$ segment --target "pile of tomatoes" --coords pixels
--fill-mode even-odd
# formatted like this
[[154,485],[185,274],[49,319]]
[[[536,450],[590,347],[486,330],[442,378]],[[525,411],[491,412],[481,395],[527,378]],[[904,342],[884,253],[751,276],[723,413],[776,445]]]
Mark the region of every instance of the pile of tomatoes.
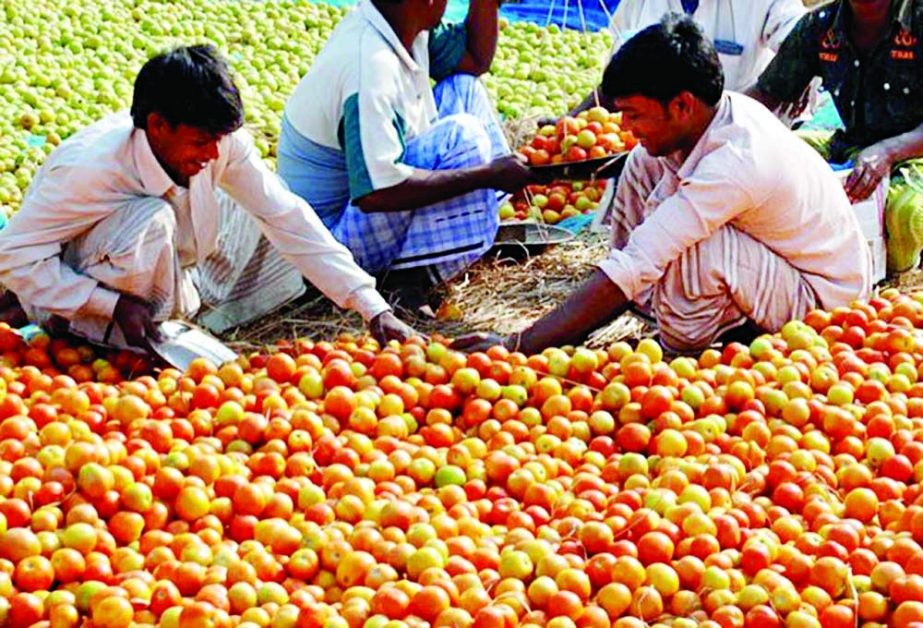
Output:
[[404,626],[503,627],[781,626],[794,627],[913,626],[923,622],[923,295],[889,291],[871,300],[788,323],[780,333],[704,351],[697,356],[668,358],[654,340],[615,343],[605,349],[562,347],[529,356],[499,348],[464,356],[437,339],[379,346],[370,339],[341,336],[334,342],[298,339],[220,366],[198,359],[186,373],[167,368],[127,380],[78,347],[42,337],[18,344],[9,329],[0,329],[4,352],[0,380],[0,624],[11,626],[194,626],[396,628]]

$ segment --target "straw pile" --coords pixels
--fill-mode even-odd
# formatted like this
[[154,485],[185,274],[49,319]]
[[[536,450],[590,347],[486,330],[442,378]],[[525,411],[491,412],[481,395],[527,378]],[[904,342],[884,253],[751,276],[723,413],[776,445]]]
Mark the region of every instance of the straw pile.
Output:
[[[592,273],[595,264],[606,255],[608,240],[601,234],[583,234],[572,242],[550,248],[540,254],[509,257],[489,256],[442,288],[443,302],[436,319],[412,318],[405,312],[400,312],[401,317],[422,333],[455,337],[469,332],[488,331],[504,334],[523,329],[562,302]],[[340,310],[315,290],[310,289],[306,295],[273,315],[224,335],[223,339],[234,349],[240,351],[258,349],[281,340],[299,338],[332,339],[343,333],[365,334],[365,326],[357,315]],[[629,313],[597,331],[587,341],[587,346],[602,347],[619,340],[635,340],[653,333],[655,328],[643,320]],[[906,292],[923,289],[923,270],[913,270],[888,280],[881,287],[895,287]]]
[[[457,320],[441,321],[442,333],[455,335],[469,331],[493,331],[504,334],[520,330],[565,300],[593,271],[595,264],[605,256],[608,249],[608,238],[597,234],[588,234],[570,243],[557,246],[543,254],[530,257],[518,262],[508,257],[486,260],[474,268],[464,277],[448,285],[446,298],[440,314]],[[598,346],[626,337],[639,337],[644,331],[644,326],[639,319],[629,315],[620,318],[595,333],[588,343]]]
[[538,128],[538,122],[543,118],[536,116],[524,117],[526,118],[504,120],[502,124],[502,129],[509,145],[514,150],[530,143],[535,136]]
[[[604,235],[586,234],[572,242],[548,249],[539,255],[507,257],[489,256],[442,288],[444,299],[436,319],[410,318],[403,311],[400,315],[422,333],[456,337],[467,332],[488,331],[504,334],[523,329],[560,303],[593,271],[594,264],[607,254],[608,242]],[[316,291],[310,289],[308,294],[271,316],[226,334],[223,339],[236,350],[254,349],[282,340],[300,337],[331,339],[342,333],[362,334],[366,330],[358,315],[341,311]],[[637,339],[653,331],[643,322],[629,313],[594,333],[587,343],[591,346],[604,346],[619,339]]]
[[913,270],[908,271],[894,277],[888,279],[882,284],[881,288],[896,288],[904,292],[913,292],[923,290],[923,269],[918,268]]

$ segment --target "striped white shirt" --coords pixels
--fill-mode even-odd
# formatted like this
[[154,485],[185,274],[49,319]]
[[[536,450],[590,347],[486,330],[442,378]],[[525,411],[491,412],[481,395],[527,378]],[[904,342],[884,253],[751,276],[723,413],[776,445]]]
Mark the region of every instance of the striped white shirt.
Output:
[[[685,160],[674,157],[653,158],[641,145],[635,148],[619,184],[612,220],[620,220],[619,199],[647,195],[642,201],[653,209],[644,221],[632,231],[625,246],[618,249],[614,241],[609,256],[599,266],[630,300],[636,300],[663,277],[666,268],[691,246],[712,236],[720,228],[729,224],[769,248],[802,274],[824,309],[844,305],[869,293],[871,282],[871,255],[842,185],[824,160],[757,102],[741,94],[726,92],[709,127]],[[631,169],[659,159],[664,175],[652,190],[633,190]]]
[[[133,197],[165,197],[176,186],[155,158],[144,131],[134,128],[130,114],[121,112],[106,117],[75,134],[53,152],[36,175],[19,210],[0,233],[0,282],[31,306],[70,319],[85,315],[111,319],[119,294],[65,265],[60,256],[69,242],[121,208]],[[220,211],[215,191],[220,187],[252,216],[271,243],[316,287],[340,306],[355,310],[368,320],[390,308],[375,288],[375,280],[357,265],[349,251],[334,238],[307,203],[287,189],[262,161],[248,132],[242,129],[221,138],[218,157],[191,179],[187,196],[190,220],[178,221],[186,231],[178,236],[182,261],[202,263],[217,249]]]

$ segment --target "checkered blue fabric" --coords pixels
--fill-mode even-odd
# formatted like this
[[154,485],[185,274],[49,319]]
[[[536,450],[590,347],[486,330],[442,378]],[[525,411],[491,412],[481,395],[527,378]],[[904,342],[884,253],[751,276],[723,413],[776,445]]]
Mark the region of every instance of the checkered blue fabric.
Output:
[[471,75],[463,74],[457,74],[437,83],[434,89],[434,94],[440,118],[455,114],[466,113],[472,115],[478,119],[489,137],[491,145],[491,159],[508,154],[510,149],[496,114],[494,105],[490,101],[488,94],[479,80]]
[[[370,273],[424,266],[434,266],[444,281],[462,271],[482,256],[491,247],[498,228],[498,205],[496,191],[483,189],[415,210],[387,213],[365,213],[350,203],[332,229],[334,236],[351,250],[358,263]],[[485,90],[476,78],[466,75],[455,75],[437,84],[435,91],[440,119],[425,133],[408,141],[402,163],[426,170],[458,169],[479,165],[510,151]]]

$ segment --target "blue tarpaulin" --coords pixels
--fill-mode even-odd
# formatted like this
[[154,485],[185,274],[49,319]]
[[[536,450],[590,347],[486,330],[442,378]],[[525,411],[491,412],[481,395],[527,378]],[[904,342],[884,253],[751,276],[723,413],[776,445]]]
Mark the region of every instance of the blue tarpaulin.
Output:
[[[587,30],[595,31],[607,28],[612,14],[618,5],[619,0],[523,0],[519,2],[512,1],[501,6],[501,15],[512,21],[527,21],[541,24],[552,23],[564,27],[580,30],[584,30],[584,23]],[[462,13],[466,12],[466,7],[462,6]],[[464,1],[458,4],[467,5]]]
[[[609,22],[609,17],[619,4],[619,0],[510,0],[501,6],[501,15],[512,22],[527,21],[543,25],[552,24],[582,31],[585,23],[587,30],[595,31],[606,28]],[[454,21],[463,20],[467,14],[468,0],[449,0],[445,18]],[[350,6],[356,4],[356,0],[317,0],[337,6]]]

